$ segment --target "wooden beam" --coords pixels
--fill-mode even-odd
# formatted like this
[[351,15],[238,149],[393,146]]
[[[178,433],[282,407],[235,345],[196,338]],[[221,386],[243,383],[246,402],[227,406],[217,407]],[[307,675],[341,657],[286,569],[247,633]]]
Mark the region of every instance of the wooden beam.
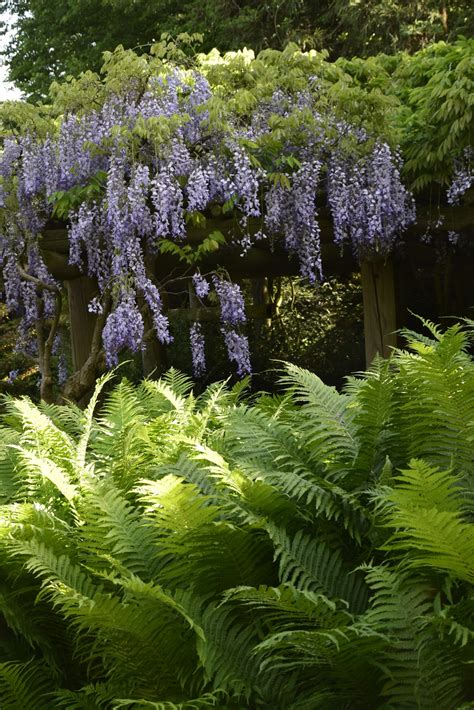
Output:
[[[166,315],[171,319],[184,319],[189,321],[212,322],[220,321],[220,307],[192,307],[190,308],[172,308],[166,311]],[[247,318],[264,320],[272,316],[272,308],[271,304],[250,304],[245,310]]]

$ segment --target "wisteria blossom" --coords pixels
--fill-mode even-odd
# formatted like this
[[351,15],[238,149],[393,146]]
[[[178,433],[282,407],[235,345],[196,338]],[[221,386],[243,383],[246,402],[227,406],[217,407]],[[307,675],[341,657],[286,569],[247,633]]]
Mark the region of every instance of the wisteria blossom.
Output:
[[202,299],[208,295],[210,288],[208,281],[197,271],[192,278],[194,289],[197,296]]
[[218,276],[213,276],[213,284],[220,303],[221,320],[224,324],[228,324],[234,326],[240,323],[244,323],[246,320],[244,299],[239,285],[223,279]]
[[474,148],[469,147],[464,150],[462,159],[457,161],[455,165],[455,171],[453,180],[447,192],[447,198],[449,203],[453,205],[458,204],[463,196],[471,187],[474,183],[474,169],[473,165],[474,159]]
[[247,374],[251,374],[252,370],[250,360],[249,343],[248,338],[232,329],[228,330],[224,330],[222,331],[226,346],[229,359],[237,365],[237,373],[239,376],[243,376]]
[[190,329],[190,338],[193,372],[195,377],[200,377],[205,373],[206,369],[205,346],[205,342],[200,323],[196,321],[191,324]]
[[356,251],[368,253],[372,251],[385,254],[391,250],[400,232],[415,220],[414,200],[402,183],[400,177],[400,156],[394,154],[386,143],[377,142],[371,153],[359,159],[336,151],[331,156],[328,171],[328,199],[334,223],[334,239],[339,245],[348,240]]
[[7,381],[9,384],[13,384],[16,379],[17,379],[19,374],[19,370],[17,369],[15,369],[8,372]]
[[311,284],[322,275],[320,248],[320,230],[317,218],[317,193],[322,165],[319,160],[305,160],[292,177],[292,185],[288,176],[288,187],[281,184],[274,186],[267,192],[266,199],[267,210],[265,224],[270,233],[283,234],[287,250],[299,255],[301,275],[308,278]]
[[108,316],[103,332],[103,340],[105,349],[107,365],[110,367],[118,364],[118,356],[121,350],[127,348],[135,352],[143,347],[144,325],[142,316],[138,308],[135,300],[131,294],[124,294],[116,307]]

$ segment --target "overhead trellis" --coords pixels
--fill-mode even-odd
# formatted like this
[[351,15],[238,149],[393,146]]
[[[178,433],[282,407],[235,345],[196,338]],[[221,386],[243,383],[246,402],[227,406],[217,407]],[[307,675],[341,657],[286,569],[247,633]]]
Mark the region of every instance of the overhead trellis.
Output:
[[[0,168],[3,206],[2,261],[7,306],[22,314],[20,345],[36,351],[42,377],[42,397],[51,399],[53,383],[52,359],[62,302],[62,280],[67,281],[76,371],[66,384],[66,395],[78,398],[89,388],[104,355],[107,366],[115,364],[122,349],[141,350],[152,337],[165,346],[171,339],[167,309],[164,305],[165,282],[178,278],[189,280],[190,329],[195,371],[200,374],[205,366],[204,342],[199,322],[213,292],[219,304],[222,337],[239,376],[250,371],[250,356],[244,326],[247,317],[240,286],[233,282],[259,254],[262,259],[259,275],[266,276],[282,253],[311,284],[324,277],[321,232],[326,245],[329,226],[333,243],[370,267],[363,295],[376,304],[378,327],[387,333],[395,327],[390,293],[384,308],[380,295],[392,278],[388,259],[402,233],[416,221],[415,201],[402,172],[403,120],[407,134],[417,131],[397,97],[384,95],[379,78],[396,81],[388,63],[367,61],[361,78],[361,66],[329,63],[323,54],[288,48],[283,52],[265,51],[256,58],[248,50],[222,57],[216,52],[189,60],[172,44],[160,43],[145,57],[120,49],[106,56],[103,78],[89,73],[51,89],[54,100],[50,106],[7,105],[3,107],[4,144]],[[449,198],[458,201],[471,185],[469,126],[465,113],[455,120],[466,123],[444,176],[437,165],[436,181],[451,184]],[[459,63],[473,44],[458,44]],[[415,182],[417,173],[412,150],[410,159]],[[82,354],[78,331],[84,328]],[[472,75],[472,64],[459,79]],[[386,285],[377,291],[376,280]]]

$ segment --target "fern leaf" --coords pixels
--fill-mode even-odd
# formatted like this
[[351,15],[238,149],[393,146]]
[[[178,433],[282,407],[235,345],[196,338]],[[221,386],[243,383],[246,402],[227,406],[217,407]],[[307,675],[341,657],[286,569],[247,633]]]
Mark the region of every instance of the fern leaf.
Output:
[[449,472],[444,472],[417,460],[411,460],[409,469],[399,472],[394,489],[380,494],[379,499],[384,502],[387,517],[385,525],[395,531],[383,548],[390,550],[407,550],[406,564],[412,567],[423,565],[448,572],[454,577],[472,583],[474,582],[474,526],[463,519],[460,500],[459,477]]
[[76,454],[76,460],[79,467],[82,468],[86,465],[86,453],[93,425],[93,418],[99,397],[104,387],[114,376],[114,372],[110,371],[98,379],[89,403],[84,411],[81,423],[82,432],[77,445]]
[[300,529],[291,540],[286,531],[269,525],[267,529],[271,538],[275,545],[275,555],[279,560],[279,573],[281,582],[290,584],[297,589],[304,591],[319,591],[333,599],[341,599],[347,602],[351,611],[360,612],[364,610],[367,604],[368,596],[368,589],[361,574],[346,566],[339,551],[330,549],[324,541],[318,540],[306,535]]
[[40,710],[49,710],[51,706],[50,694],[53,687],[53,681],[45,665],[37,661],[32,660],[26,663],[13,662],[9,663],[0,663],[0,694],[2,710],[15,710],[33,708]]

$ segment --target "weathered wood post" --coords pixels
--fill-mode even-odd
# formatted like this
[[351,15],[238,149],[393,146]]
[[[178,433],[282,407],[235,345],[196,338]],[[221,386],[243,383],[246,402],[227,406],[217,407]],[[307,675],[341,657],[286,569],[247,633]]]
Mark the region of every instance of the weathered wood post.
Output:
[[252,298],[254,306],[260,306],[267,309],[267,313],[260,319],[256,318],[254,320],[255,338],[260,338],[265,332],[265,330],[271,327],[271,318],[268,310],[270,303],[270,296],[268,286],[268,279],[264,277],[257,279],[252,279],[251,284]]
[[98,293],[98,288],[96,280],[82,275],[78,268],[69,264],[68,259],[69,248],[67,230],[63,228],[54,228],[43,231],[41,244],[43,257],[50,272],[57,280],[64,282],[68,295],[69,327],[73,369],[74,373],[65,386],[64,393],[65,399],[72,399],[85,405],[96,378],[100,352],[100,331],[106,314],[100,317],[88,311],[88,304]]
[[365,348],[366,365],[369,366],[377,353],[383,357],[389,357],[392,348],[396,346],[396,306],[393,261],[389,258],[371,261],[365,259],[361,264],[361,273],[363,298]]
[[90,354],[93,335],[97,318],[95,314],[89,312],[88,307],[89,302],[97,295],[98,290],[96,281],[86,276],[67,281],[66,282],[68,297],[69,325],[72,355],[73,370],[78,371],[86,362]]

